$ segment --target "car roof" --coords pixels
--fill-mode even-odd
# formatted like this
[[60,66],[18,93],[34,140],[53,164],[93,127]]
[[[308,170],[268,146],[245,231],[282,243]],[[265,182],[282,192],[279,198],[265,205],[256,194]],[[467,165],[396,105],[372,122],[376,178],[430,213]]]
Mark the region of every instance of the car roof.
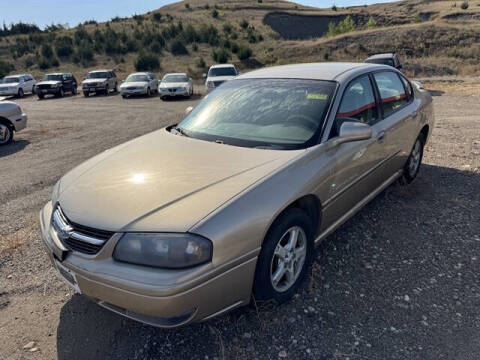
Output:
[[385,65],[362,63],[332,62],[327,62],[323,63],[311,63],[297,64],[268,67],[250,72],[239,76],[237,79],[260,78],[308,79],[334,81],[339,80],[346,74],[364,72],[378,69],[391,68]]
[[18,77],[27,75],[32,76],[31,74],[23,73],[24,74],[9,75],[4,77],[7,78]]
[[220,68],[235,67],[233,64],[216,64],[214,65],[213,65],[209,68]]
[[89,72],[89,73],[104,72],[110,72],[114,70],[111,69],[97,69],[99,70],[94,70]]
[[395,53],[382,53],[380,54],[375,54],[367,58],[367,60],[372,59],[373,59],[391,58],[395,56]]
[[57,72],[55,73],[48,73],[44,75],[57,75],[72,74],[68,72]]
[[187,76],[187,74],[185,73],[166,73],[164,76],[164,77],[168,75],[176,75]]
[[152,73],[148,72],[134,72],[136,73],[132,73],[128,76],[133,75],[147,75]]

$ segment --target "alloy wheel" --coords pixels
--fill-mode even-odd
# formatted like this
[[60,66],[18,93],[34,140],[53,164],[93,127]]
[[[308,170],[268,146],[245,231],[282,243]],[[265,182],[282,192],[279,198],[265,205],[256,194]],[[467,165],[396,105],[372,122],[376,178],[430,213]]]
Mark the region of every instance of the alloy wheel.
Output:
[[415,143],[414,147],[410,156],[410,160],[408,166],[408,170],[410,177],[414,177],[419,167],[421,159],[421,146],[420,139],[417,139]]
[[307,253],[307,238],[303,229],[298,226],[294,226],[286,231],[277,244],[270,265],[270,280],[274,289],[279,292],[284,292],[291,288],[299,277],[305,262]]
[[0,144],[5,144],[9,142],[11,137],[11,129],[6,125],[2,123],[0,123]]

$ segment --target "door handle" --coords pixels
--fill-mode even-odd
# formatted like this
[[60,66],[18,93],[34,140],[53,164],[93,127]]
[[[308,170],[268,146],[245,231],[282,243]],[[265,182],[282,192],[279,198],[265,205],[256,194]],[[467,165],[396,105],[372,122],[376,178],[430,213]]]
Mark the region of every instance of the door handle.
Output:
[[383,142],[385,138],[386,134],[385,131],[382,131],[378,133],[376,140],[379,142]]

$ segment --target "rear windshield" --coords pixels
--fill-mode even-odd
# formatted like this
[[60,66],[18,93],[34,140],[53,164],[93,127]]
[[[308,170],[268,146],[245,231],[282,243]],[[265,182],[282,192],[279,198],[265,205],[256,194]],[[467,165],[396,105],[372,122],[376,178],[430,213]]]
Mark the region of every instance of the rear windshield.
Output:
[[187,82],[189,81],[187,76],[183,75],[166,75],[162,80],[162,82],[170,83],[181,82]]
[[394,64],[393,59],[389,58],[377,58],[373,59],[369,59],[365,62],[370,63],[387,65],[394,67]]
[[223,67],[219,68],[214,68],[210,69],[208,75],[209,77],[224,76],[235,76],[238,74],[237,73],[234,67]]
[[204,140],[220,142],[233,145],[248,147],[264,147],[280,149],[295,149],[307,147],[315,143],[322,128],[336,87],[336,83],[327,81],[288,79],[245,79],[225,82],[222,86],[211,93],[177,126],[184,135]]

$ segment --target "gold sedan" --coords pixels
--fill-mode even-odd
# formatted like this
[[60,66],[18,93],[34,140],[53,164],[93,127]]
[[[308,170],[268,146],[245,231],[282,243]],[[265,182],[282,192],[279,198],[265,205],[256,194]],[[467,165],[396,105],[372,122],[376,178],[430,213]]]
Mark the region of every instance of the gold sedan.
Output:
[[212,91],[180,124],[162,129],[113,148],[87,161],[65,175],[54,187],[52,199],[39,214],[44,242],[51,260],[65,281],[77,291],[93,299],[101,305],[124,316],[159,327],[173,327],[210,318],[249,303],[253,292],[257,299],[271,299],[282,303],[293,296],[306,276],[313,257],[314,245],[323,239],[396,179],[410,183],[419,172],[424,146],[434,125],[431,96],[418,84],[411,82],[395,69],[384,65],[345,63],[317,63],[266,68],[242,75]]

